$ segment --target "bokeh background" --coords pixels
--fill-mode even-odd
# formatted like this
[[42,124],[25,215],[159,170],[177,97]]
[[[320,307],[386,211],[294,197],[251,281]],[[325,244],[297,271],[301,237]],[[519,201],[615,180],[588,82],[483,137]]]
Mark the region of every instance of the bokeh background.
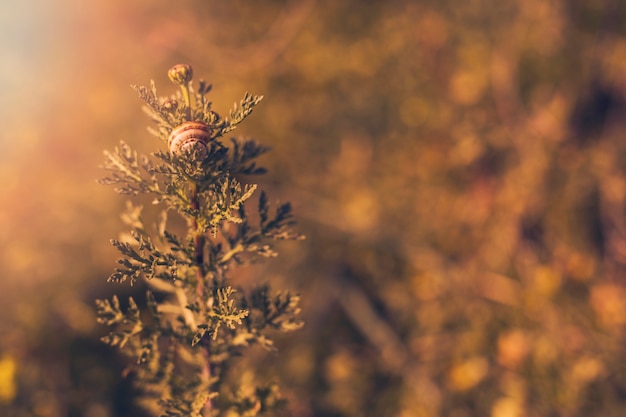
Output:
[[93,299],[113,294],[141,294],[145,289],[105,283],[117,256],[107,241],[125,230],[118,216],[126,200],[95,181],[102,176],[102,152],[122,140],[147,153],[162,145],[144,130],[149,122],[129,85],[156,82],[162,96],[175,92],[165,73],[173,63],[191,63],[196,75],[214,84],[212,98],[218,111],[225,112],[248,91],[267,98],[235,133],[255,137],[274,149],[261,160],[270,173],[254,179],[275,200],[291,200],[307,241],[284,243],[279,257],[244,273],[302,294],[305,329],[279,338],[277,355],[254,350],[241,368],[241,378],[277,379],[290,403],[284,415],[303,417],[385,416],[416,417],[626,416],[626,3],[619,0],[393,0],[387,1],[277,0],[273,1],[155,0],[25,0],[0,4],[0,415],[11,417],[144,417],[128,380],[121,377],[124,360],[97,340],[106,330],[95,323]]

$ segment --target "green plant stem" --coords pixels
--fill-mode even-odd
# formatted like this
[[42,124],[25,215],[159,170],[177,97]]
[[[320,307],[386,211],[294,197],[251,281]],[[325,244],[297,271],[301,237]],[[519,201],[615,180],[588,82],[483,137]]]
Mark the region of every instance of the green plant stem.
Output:
[[181,88],[183,96],[184,101],[186,105],[186,112],[187,120],[191,122],[191,98],[189,89],[189,85],[188,83],[186,84],[181,86]]

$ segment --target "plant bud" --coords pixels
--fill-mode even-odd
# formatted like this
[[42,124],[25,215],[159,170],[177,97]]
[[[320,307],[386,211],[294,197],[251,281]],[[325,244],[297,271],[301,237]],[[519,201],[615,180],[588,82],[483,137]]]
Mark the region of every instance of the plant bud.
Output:
[[164,108],[169,111],[175,111],[178,107],[178,101],[173,99],[167,99],[163,104],[163,108]]
[[187,64],[178,64],[168,69],[168,76],[172,82],[181,86],[187,85],[191,80],[193,76],[193,72],[191,66]]

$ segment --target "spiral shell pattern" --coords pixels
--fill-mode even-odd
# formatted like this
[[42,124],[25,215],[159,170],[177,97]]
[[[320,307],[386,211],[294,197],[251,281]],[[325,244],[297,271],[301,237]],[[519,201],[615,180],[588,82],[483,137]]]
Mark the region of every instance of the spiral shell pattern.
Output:
[[202,160],[208,156],[207,144],[211,139],[211,129],[207,124],[196,121],[190,121],[182,124],[173,129],[168,140],[168,148],[172,154],[179,156],[183,154],[196,152],[197,156]]

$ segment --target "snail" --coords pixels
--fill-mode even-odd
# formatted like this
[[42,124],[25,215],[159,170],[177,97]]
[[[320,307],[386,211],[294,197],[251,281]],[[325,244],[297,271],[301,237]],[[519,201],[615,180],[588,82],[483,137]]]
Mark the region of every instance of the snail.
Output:
[[212,130],[208,125],[202,122],[194,121],[188,121],[174,128],[171,133],[168,140],[168,146],[169,150],[173,155],[180,156],[186,153],[196,153],[198,159],[204,160],[208,154],[207,143],[212,140],[211,136]]

